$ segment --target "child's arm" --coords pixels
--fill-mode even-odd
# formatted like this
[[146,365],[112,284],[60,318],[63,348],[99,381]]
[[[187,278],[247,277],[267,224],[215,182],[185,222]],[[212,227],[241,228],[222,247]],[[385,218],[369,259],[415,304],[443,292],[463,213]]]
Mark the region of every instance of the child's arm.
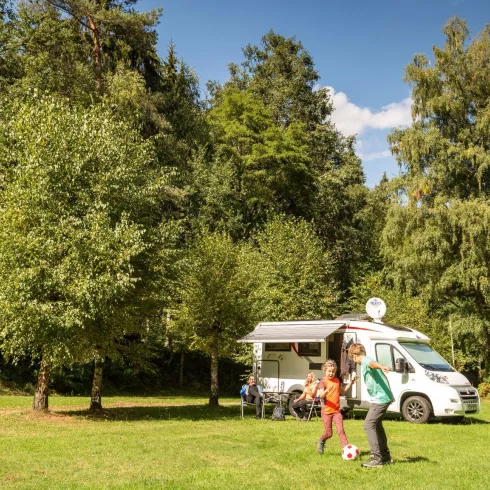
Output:
[[373,369],[380,369],[384,372],[386,373],[390,371],[390,368],[386,366],[384,366],[374,361],[372,361],[369,363],[369,367]]
[[340,388],[341,394],[342,394],[346,393],[351,387],[354,382],[357,381],[358,378],[356,374],[354,374],[353,378],[346,384],[345,385],[341,385],[341,390]]
[[[318,389],[317,394],[320,398],[324,398],[327,394],[329,390],[327,388],[323,382],[320,382],[318,385]],[[322,389],[320,386],[320,385],[324,387]]]

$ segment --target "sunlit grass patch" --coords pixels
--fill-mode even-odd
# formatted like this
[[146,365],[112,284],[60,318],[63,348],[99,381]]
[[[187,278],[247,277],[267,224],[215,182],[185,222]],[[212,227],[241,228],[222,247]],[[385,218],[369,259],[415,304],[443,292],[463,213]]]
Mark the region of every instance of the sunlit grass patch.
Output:
[[[205,398],[186,399],[167,398],[168,405],[160,398],[118,397],[114,399],[105,398],[104,411],[94,416],[79,401],[71,405],[64,399],[59,401],[62,409],[46,414],[36,414],[29,410],[29,404],[20,406],[5,399],[0,399],[0,445],[8,450],[0,451],[0,487],[30,489],[72,489],[214,488],[231,488],[249,486],[252,475],[262,488],[292,488],[299,485],[303,488],[376,489],[411,488],[435,489],[452,488],[478,489],[489,488],[490,461],[485,457],[490,429],[490,402],[484,402],[482,412],[460,424],[449,424],[436,421],[423,425],[413,425],[391,416],[385,423],[391,450],[396,462],[393,466],[369,471],[360,467],[360,460],[346,463],[341,459],[339,439],[336,434],[327,443],[324,456],[316,454],[316,442],[322,431],[321,421],[317,418],[308,423],[299,423],[289,417],[285,422],[254,419],[254,410],[247,411],[246,419],[240,420],[238,403],[210,408]],[[363,412],[356,412],[356,418],[345,420],[345,428],[350,442],[361,448],[361,461],[369,458],[369,449],[363,429]]]

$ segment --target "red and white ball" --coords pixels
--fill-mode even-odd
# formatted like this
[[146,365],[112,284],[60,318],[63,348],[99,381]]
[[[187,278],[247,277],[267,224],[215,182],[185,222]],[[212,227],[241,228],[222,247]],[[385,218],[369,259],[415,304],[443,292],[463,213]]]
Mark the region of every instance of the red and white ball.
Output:
[[359,450],[356,446],[349,444],[343,448],[342,453],[342,458],[347,461],[355,460],[358,456],[359,454]]

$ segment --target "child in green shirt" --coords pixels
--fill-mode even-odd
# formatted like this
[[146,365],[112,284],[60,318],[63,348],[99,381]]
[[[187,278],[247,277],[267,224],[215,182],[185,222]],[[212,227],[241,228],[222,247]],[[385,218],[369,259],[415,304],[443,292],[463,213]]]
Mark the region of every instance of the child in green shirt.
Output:
[[361,465],[368,468],[381,467],[387,464],[393,463],[390,452],[388,447],[386,434],[383,426],[382,421],[389,406],[393,400],[393,395],[390,388],[389,383],[384,373],[389,372],[391,368],[381,365],[372,358],[366,355],[366,350],[362,344],[356,343],[350,346],[348,353],[349,358],[361,366],[362,377],[371,398],[371,405],[365,420],[364,427],[370,447],[371,453],[371,460]]

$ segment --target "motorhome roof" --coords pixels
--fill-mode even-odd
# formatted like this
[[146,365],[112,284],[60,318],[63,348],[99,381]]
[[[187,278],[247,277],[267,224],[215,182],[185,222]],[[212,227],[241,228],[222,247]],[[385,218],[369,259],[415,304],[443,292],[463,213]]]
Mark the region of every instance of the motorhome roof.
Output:
[[257,325],[255,329],[238,341],[243,343],[302,342],[323,342],[329,335],[337,330],[345,324],[345,322],[328,320],[313,320],[309,321],[270,322],[264,322]]
[[376,339],[404,340],[411,341],[429,342],[430,339],[422,333],[407,327],[403,327],[375,322],[355,321],[348,321],[340,330],[344,332],[348,332],[363,331],[369,338]]
[[352,332],[361,331],[366,335],[371,338],[428,342],[429,338],[421,333],[406,327],[400,327],[387,324],[357,320],[349,320],[321,320],[299,321],[273,322],[263,322],[258,324],[254,330],[237,342],[247,343],[268,343],[277,342],[281,343],[290,342],[322,342],[331,334],[338,330],[345,332]]

